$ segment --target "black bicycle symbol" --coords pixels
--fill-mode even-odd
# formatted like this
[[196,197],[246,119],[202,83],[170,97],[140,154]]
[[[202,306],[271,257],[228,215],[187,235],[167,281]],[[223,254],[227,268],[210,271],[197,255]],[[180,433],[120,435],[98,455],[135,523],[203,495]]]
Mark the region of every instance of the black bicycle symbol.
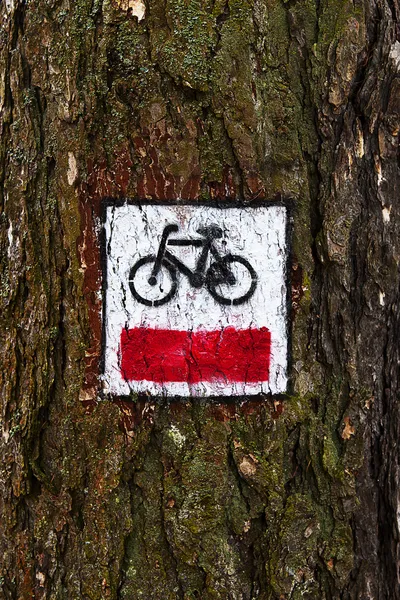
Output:
[[[130,290],[137,301],[145,305],[155,307],[160,306],[170,301],[176,293],[178,284],[177,269],[186,276],[193,287],[200,288],[204,285],[215,300],[219,303],[225,305],[238,305],[247,301],[254,293],[257,282],[257,274],[249,262],[241,256],[229,254],[221,256],[214,244],[214,240],[222,238],[223,234],[222,229],[216,225],[201,227],[197,231],[204,239],[168,239],[170,234],[179,230],[178,226],[174,224],[168,224],[164,229],[157,254],[145,256],[137,261],[130,270],[129,279]],[[189,268],[166,248],[168,246],[186,246],[203,247],[193,271]],[[206,271],[207,260],[210,253],[215,260]]]

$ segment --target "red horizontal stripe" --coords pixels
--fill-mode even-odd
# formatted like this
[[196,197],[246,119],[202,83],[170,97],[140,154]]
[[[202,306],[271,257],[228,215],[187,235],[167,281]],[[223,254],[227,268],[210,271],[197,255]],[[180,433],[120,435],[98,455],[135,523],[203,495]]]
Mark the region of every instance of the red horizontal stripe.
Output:
[[121,335],[121,376],[128,381],[152,381],[157,383],[176,382],[198,383],[203,381],[238,382],[253,382],[268,381],[269,371],[271,340],[270,332],[267,328],[239,330],[231,327],[216,331],[201,331],[193,332],[145,328],[123,329]]

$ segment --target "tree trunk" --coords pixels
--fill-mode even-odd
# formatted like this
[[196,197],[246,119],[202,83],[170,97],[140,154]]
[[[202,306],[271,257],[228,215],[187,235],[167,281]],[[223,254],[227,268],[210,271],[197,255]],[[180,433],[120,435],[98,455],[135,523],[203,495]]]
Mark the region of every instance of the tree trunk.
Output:
[[[303,599],[400,599],[398,572],[399,333],[400,187],[398,148],[400,101],[400,5],[395,0],[165,0],[8,0],[1,4],[1,58],[0,235],[1,402],[0,597],[12,599]],[[256,400],[167,402],[154,399],[111,400],[100,395],[101,313],[100,220],[102,199],[115,198],[266,201],[289,197],[292,213],[291,395]]]

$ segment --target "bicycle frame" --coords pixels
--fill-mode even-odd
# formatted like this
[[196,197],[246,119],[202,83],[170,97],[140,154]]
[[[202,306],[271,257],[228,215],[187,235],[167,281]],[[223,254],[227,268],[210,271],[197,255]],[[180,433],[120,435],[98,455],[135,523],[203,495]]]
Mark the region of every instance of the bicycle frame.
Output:
[[[206,227],[200,227],[197,231],[203,238],[187,239],[168,239],[169,233],[179,231],[179,226],[170,224],[164,227],[159,247],[156,256],[151,254],[141,258],[132,266],[129,275],[129,283],[132,293],[136,300],[148,306],[161,306],[170,300],[176,293],[178,284],[177,275],[178,270],[187,277],[190,284],[195,288],[200,288],[204,285],[213,298],[221,305],[236,305],[247,301],[253,294],[257,284],[257,274],[248,260],[243,257],[229,253],[221,255],[214,241],[223,237],[223,230],[217,225],[210,225]],[[194,269],[190,268],[171,252],[167,248],[167,246],[191,246],[202,249],[196,261]],[[138,271],[149,264],[153,264],[150,276],[146,282],[153,287],[158,284],[158,298],[148,297],[148,291],[138,290],[134,280]],[[165,289],[162,281],[157,278],[162,268],[164,272],[169,272],[169,283]],[[245,289],[237,291],[230,287],[241,281],[244,277]],[[210,253],[212,257],[209,267],[207,263]],[[235,269],[230,270],[235,263]]]
[[[167,240],[170,233],[178,231],[177,225],[167,225],[164,230],[154,266],[151,276],[156,276],[160,268],[162,260],[165,259],[177,268],[182,273],[187,276],[192,286],[197,287],[201,287],[204,282],[204,274],[208,256],[210,252],[216,259],[220,259],[220,255],[214,246],[212,237],[206,237],[202,239],[184,240],[186,239],[175,239]],[[196,263],[194,272],[189,268],[178,258],[171,253],[166,247],[167,246],[184,246],[203,247],[202,251]]]

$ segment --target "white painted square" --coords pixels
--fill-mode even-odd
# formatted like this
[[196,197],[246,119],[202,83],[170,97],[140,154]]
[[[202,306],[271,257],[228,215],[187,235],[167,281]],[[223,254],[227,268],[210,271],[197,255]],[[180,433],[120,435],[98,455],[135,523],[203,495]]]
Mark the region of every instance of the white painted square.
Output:
[[[217,207],[205,205],[179,204],[171,205],[126,203],[107,206],[105,216],[105,248],[106,264],[105,275],[104,348],[104,384],[106,392],[117,395],[128,395],[132,392],[171,396],[237,396],[286,392],[288,378],[288,336],[287,275],[286,270],[288,253],[287,228],[287,208],[281,205]],[[270,331],[271,345],[269,377],[259,381],[230,381],[229,377],[207,376],[201,381],[183,381],[177,373],[177,381],[152,381],[140,376],[128,381],[121,372],[121,336],[123,330],[165,330],[194,332],[224,331],[228,328],[243,331],[249,330],[264,331],[266,327]],[[237,304],[222,304],[213,297],[205,285],[195,288],[189,281],[188,277],[176,269],[176,294],[168,301],[157,306],[149,306],[135,298],[131,288],[143,294],[142,298],[160,299],[167,293],[172,280],[164,262],[165,281],[162,285],[158,280],[153,290],[148,282],[154,262],[143,262],[144,257],[157,254],[164,228],[171,224],[177,226],[178,231],[170,232],[167,241],[180,239],[205,241],[206,235],[197,233],[199,229],[214,226],[221,228],[223,237],[211,241],[219,256],[232,255],[237,258],[225,260],[222,274],[219,266],[207,280],[215,283],[215,277],[231,277],[230,271],[234,271],[235,283],[215,284],[213,292],[237,299],[249,292],[249,299]],[[193,270],[203,248],[188,246],[166,246],[167,250]],[[218,260],[209,253],[205,269]],[[138,360],[147,348],[136,347]],[[248,263],[256,274],[256,281],[248,269]],[[138,267],[138,261],[144,264]]]

